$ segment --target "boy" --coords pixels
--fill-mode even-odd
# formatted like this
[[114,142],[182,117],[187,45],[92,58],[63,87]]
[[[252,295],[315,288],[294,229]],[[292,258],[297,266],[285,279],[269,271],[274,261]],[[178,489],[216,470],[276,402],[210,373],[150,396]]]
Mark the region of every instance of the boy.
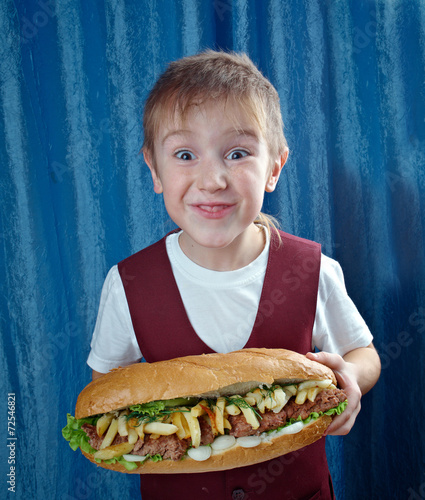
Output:
[[[372,336],[346,293],[341,270],[337,263],[321,255],[319,245],[278,231],[269,217],[261,213],[264,193],[274,191],[288,154],[277,92],[246,56],[209,51],[172,63],[155,85],[147,101],[144,114],[144,158],[151,172],[155,192],[163,195],[167,212],[180,229],[113,267],[105,282],[88,362],[95,378],[115,367],[140,361],[142,355],[149,362],[203,352],[226,352],[246,347],[279,347],[295,350],[327,365],[335,371],[340,385],[348,395],[349,404],[345,412],[334,420],[328,430],[329,434],[345,434],[349,432],[360,409],[360,399],[378,380],[380,369],[379,358],[372,344]],[[218,473],[151,476],[141,477],[142,500],[157,498],[312,498],[334,498],[326,461],[324,439],[301,451],[282,457],[283,475],[258,482],[260,472],[272,466],[268,463]],[[323,352],[315,354],[310,352],[316,347]]]

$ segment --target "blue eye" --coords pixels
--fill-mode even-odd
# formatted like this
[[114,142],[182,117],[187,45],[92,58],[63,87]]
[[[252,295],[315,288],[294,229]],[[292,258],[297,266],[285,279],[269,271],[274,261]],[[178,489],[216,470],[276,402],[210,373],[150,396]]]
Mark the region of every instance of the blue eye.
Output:
[[185,161],[194,160],[195,158],[194,154],[189,151],[185,150],[181,150],[183,151],[179,151],[176,153],[176,157],[180,159]]
[[237,160],[242,158],[248,156],[249,153],[247,151],[243,150],[234,150],[226,156],[226,159],[233,160]]

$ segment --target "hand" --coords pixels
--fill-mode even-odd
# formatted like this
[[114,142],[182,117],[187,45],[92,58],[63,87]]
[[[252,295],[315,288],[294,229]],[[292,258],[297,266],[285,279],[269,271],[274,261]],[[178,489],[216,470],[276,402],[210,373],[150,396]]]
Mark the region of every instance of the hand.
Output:
[[335,417],[333,421],[326,431],[324,435],[344,435],[348,434],[354,424],[361,407],[360,401],[362,394],[361,390],[357,381],[355,365],[344,360],[340,355],[326,352],[318,353],[307,353],[307,358],[316,361],[325,365],[332,369],[335,373],[340,388],[343,389],[347,396],[348,404],[346,408],[342,414]]

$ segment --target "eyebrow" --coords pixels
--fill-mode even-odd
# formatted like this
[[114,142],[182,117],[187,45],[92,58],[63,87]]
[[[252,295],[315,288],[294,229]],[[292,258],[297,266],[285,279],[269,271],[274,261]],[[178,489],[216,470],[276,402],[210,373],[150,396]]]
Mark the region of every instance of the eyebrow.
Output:
[[174,136],[186,136],[191,134],[191,132],[190,130],[180,129],[178,130],[172,130],[167,133],[163,138],[161,142],[162,144],[163,145],[164,145],[166,141],[170,138]]
[[[235,138],[242,137],[250,137],[256,140],[256,141],[260,141],[260,134],[253,129],[238,129],[232,127],[223,132],[223,135],[234,135]],[[179,129],[177,130],[172,130],[167,133],[163,138],[161,142],[163,146],[167,140],[175,136],[187,136],[193,134],[193,131],[185,129]]]
[[237,129],[231,129],[236,133],[236,137],[243,136],[251,137],[256,140],[259,141],[260,141],[260,135],[256,130],[252,129],[239,129],[235,128]]

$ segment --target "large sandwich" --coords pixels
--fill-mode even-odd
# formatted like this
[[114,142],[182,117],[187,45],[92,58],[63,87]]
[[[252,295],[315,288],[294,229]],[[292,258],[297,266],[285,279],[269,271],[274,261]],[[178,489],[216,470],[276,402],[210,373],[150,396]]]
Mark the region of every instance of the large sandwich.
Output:
[[336,387],[336,379],[332,370],[297,353],[281,349],[246,349],[225,354],[213,354],[183,357],[155,363],[140,363],[114,370],[92,382],[79,394],[75,410],[75,417],[68,415],[68,422],[62,433],[75,451],[79,447],[85,456],[102,467],[128,473],[186,473],[222,470],[259,463],[299,449],[320,439],[334,416],[341,413],[347,405],[345,393]]

